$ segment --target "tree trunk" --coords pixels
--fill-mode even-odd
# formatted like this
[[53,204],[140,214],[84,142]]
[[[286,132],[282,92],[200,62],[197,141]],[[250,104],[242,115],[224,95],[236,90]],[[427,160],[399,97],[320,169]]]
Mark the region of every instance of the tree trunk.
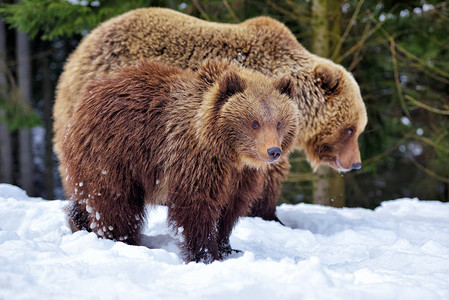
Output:
[[[0,182],[13,183],[13,178],[12,173],[13,167],[12,148],[11,137],[9,132],[7,128],[7,123],[0,123]],[[6,61],[6,34],[5,25],[0,15],[0,98],[6,101],[7,93]],[[1,109],[0,112],[0,119],[4,113]]]
[[[329,19],[329,52],[327,57],[332,56],[335,49],[341,37],[341,7],[342,3],[338,0],[328,0],[328,11],[330,12]],[[336,52],[337,57],[341,54]]]
[[329,18],[328,7],[328,2],[331,0],[313,0],[312,7],[312,29],[313,35],[312,48],[312,52],[320,56],[327,57],[329,56],[329,47],[330,43],[329,32],[329,23],[328,16]]
[[[313,0],[312,7],[312,27],[313,37],[312,52],[323,57],[330,57],[330,46],[336,44],[333,42],[340,34],[339,29],[339,23],[341,12],[340,5],[340,1],[336,0]],[[314,203],[324,205],[339,207],[345,206],[345,189],[343,177],[331,168],[326,166],[321,166],[316,173],[317,178],[314,182],[314,186],[313,193]]]
[[42,78],[42,93],[44,104],[44,115],[45,137],[45,182],[46,199],[54,199],[54,180],[53,171],[54,167],[53,158],[52,131],[52,108],[53,104],[52,101],[53,97],[52,90],[53,90],[50,78],[49,60],[45,52],[40,59],[40,67]]
[[[31,104],[31,95],[32,91],[30,51],[28,35],[16,31],[16,46],[17,68],[18,85],[24,99],[26,101]],[[20,186],[30,195],[34,195],[33,182],[33,166],[31,140],[31,130],[27,128],[19,129],[19,157],[20,179]]]

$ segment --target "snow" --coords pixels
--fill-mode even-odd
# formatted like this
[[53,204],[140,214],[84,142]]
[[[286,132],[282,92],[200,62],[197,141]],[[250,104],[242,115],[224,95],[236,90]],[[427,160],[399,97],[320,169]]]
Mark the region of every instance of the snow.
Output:
[[65,219],[64,207],[68,202],[64,200],[49,201],[28,197],[24,191],[12,185],[0,184],[0,299],[217,299],[449,299],[449,204],[436,201],[420,201],[416,199],[400,199],[384,202],[375,211],[358,208],[335,208],[304,204],[294,205],[281,205],[278,209],[278,216],[287,226],[257,218],[242,218],[232,233],[231,246],[244,252],[233,255],[225,261],[218,261],[208,265],[201,263],[184,263],[180,258],[177,243],[181,235],[172,231],[166,226],[167,208],[162,206],[148,208],[148,221],[143,237],[144,246],[130,246],[123,243],[99,238],[91,233],[80,231],[72,234]]

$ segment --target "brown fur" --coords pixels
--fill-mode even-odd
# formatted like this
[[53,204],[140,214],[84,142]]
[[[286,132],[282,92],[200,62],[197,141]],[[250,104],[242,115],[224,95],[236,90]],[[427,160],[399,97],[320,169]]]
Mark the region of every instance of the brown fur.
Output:
[[[310,53],[301,45],[284,25],[270,18],[260,17],[248,20],[240,24],[223,24],[203,21],[171,10],[159,8],[147,8],[134,10],[105,22],[87,36],[68,60],[58,83],[54,113],[55,149],[59,158],[65,129],[75,106],[79,92],[85,84],[97,77],[101,77],[120,67],[133,65],[142,58],[151,58],[184,68],[197,69],[206,58],[221,57],[236,60],[244,66],[261,72],[267,75],[288,75],[294,78],[295,100],[300,110],[300,133],[297,138],[296,148],[305,150],[308,159],[315,169],[322,164],[327,164],[338,170],[347,171],[361,162],[357,139],[364,130],[367,120],[365,107],[357,84],[350,73],[339,65]],[[274,169],[269,172],[272,177],[265,178],[266,192],[262,203],[258,204],[251,214],[271,220],[275,218],[274,212],[281,180],[285,175],[285,169]],[[346,138],[342,132],[347,132],[350,127],[354,130],[350,138]],[[65,177],[63,168],[60,168],[61,174]]]
[[[254,200],[262,197],[264,181],[272,167],[281,169],[287,165],[288,155],[292,150],[298,130],[298,114],[296,106],[291,99],[291,81],[285,77],[274,80],[226,61],[210,61],[194,72],[152,61],[144,61],[136,67],[130,67],[90,84],[80,98],[67,128],[62,150],[62,164],[67,174],[65,186],[72,203],[68,214],[75,228],[93,231],[99,236],[135,244],[139,244],[139,235],[144,219],[144,204],[162,203],[168,205],[169,221],[174,229],[182,228],[184,254],[187,261],[211,261],[222,258],[231,251],[229,236],[238,217],[247,214]],[[280,158],[270,158],[266,150],[273,147],[278,147],[283,151]],[[260,126],[256,128],[252,125],[257,121]]]

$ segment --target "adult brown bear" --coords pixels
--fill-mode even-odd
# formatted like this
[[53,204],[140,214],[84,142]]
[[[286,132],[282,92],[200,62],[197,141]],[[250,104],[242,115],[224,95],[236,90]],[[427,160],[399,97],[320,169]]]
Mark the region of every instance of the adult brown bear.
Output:
[[246,69],[235,63],[214,60],[203,65],[195,72],[152,61],[144,61],[136,67],[125,68],[110,76],[91,82],[80,96],[66,131],[61,154],[67,177],[65,189],[72,202],[68,209],[71,225],[77,229],[84,229],[95,232],[98,236],[123,241],[130,244],[138,244],[141,226],[144,220],[145,204],[163,203],[168,206],[168,219],[175,229],[182,228],[184,257],[186,261],[211,261],[223,258],[230,253],[229,236],[238,218],[248,213],[251,206],[263,194],[264,182],[271,165],[284,164],[292,150],[298,130],[298,110],[292,99],[293,83],[288,77],[272,80],[258,72]]
[[[362,167],[357,139],[367,124],[366,111],[358,85],[350,73],[341,66],[310,53],[301,45],[284,25],[270,18],[260,17],[248,20],[240,24],[224,24],[208,22],[167,9],[159,8],[147,8],[134,10],[105,22],[87,35],[68,60],[58,83],[54,113],[55,150],[59,158],[66,128],[81,90],[84,86],[95,78],[99,78],[120,67],[134,65],[143,58],[153,58],[179,67],[197,69],[207,58],[222,57],[236,60],[244,66],[271,76],[286,75],[293,77],[296,93],[294,98],[300,111],[300,132],[297,137],[296,148],[305,150],[308,159],[314,169],[323,164],[327,164],[339,171],[346,171]],[[275,210],[277,198],[280,192],[281,182],[288,170],[288,161],[283,164],[273,165],[265,179],[265,192],[251,214],[270,220],[275,219]],[[65,168],[60,168],[61,175],[65,177]]]

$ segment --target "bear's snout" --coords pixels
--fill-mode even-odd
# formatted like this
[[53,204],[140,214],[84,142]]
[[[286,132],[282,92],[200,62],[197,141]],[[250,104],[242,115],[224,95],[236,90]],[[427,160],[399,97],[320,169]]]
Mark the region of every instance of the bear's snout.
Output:
[[351,170],[358,170],[362,168],[362,166],[361,162],[356,162],[358,163],[353,163],[351,167]]
[[276,147],[272,147],[268,149],[267,150],[268,155],[272,160],[273,158],[273,161],[278,159],[281,156],[282,152],[280,148]]

